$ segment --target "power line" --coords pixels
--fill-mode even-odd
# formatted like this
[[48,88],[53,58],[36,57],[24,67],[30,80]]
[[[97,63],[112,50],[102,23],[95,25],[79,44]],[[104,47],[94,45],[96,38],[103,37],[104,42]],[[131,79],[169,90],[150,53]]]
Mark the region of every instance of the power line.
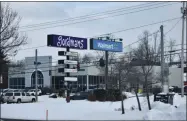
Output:
[[139,12],[143,11],[157,8],[167,6],[172,4],[166,4],[168,5],[164,5],[150,8],[146,9],[139,10],[131,12],[118,14],[117,15],[109,16],[98,18],[88,20],[82,21],[71,23],[61,25],[57,25],[53,26],[40,28],[36,29],[31,29],[23,31],[19,31],[21,32],[25,32],[38,30],[50,28],[53,28],[61,26],[71,25],[80,23],[92,21],[106,18],[112,17],[119,16],[127,14]]
[[[70,20],[73,21],[71,20],[75,21],[77,19],[83,19],[92,17],[97,16],[99,15],[97,14],[104,14],[102,13],[111,14],[116,13],[121,12],[119,13],[126,11],[133,10],[141,8],[149,7],[161,4],[162,4],[164,3],[160,3],[151,5],[153,3],[147,3],[145,4],[144,4],[133,6],[122,8],[108,11],[96,13],[84,15],[83,16],[71,17],[66,19],[55,21],[49,22],[45,22],[37,24],[32,25],[22,26],[21,28],[25,27],[30,28],[34,27],[43,26],[51,24],[55,24],[63,22],[69,22]],[[165,3],[170,3],[168,2],[167,2]],[[148,6],[143,6],[146,5]],[[136,7],[138,8],[135,8]]]
[[[144,25],[130,28],[116,31],[108,33],[95,36],[91,37],[86,37],[88,38],[92,38],[104,35],[118,33],[131,30],[142,28],[148,26],[155,25],[160,23],[169,22],[180,18],[181,17],[177,17],[175,18],[169,19],[157,22]],[[41,45],[43,46],[38,46],[30,48],[27,48],[21,49],[18,51],[22,50],[33,49],[43,47],[47,47],[47,45]]]
[[172,26],[170,30],[165,33],[165,35],[166,35],[173,30],[176,26],[182,19],[183,18],[180,19]]
[[[153,23],[140,26],[127,29],[117,31],[109,33],[106,33],[109,34],[119,33],[122,32],[132,30],[142,28],[144,27],[153,25],[166,22],[172,21],[180,18],[181,17],[178,17],[174,18],[166,20]],[[102,34],[102,35],[106,35],[106,34]],[[101,36],[101,35],[97,35],[100,36]]]
[[[24,72],[24,73],[10,73],[8,75],[11,76],[11,75],[18,75],[18,74],[27,74],[27,73],[33,73],[33,72]],[[52,71],[55,71],[58,70],[58,68],[57,69],[54,69],[54,70],[52,69],[52,70],[43,70],[41,72],[48,72],[51,71],[51,74],[52,74]],[[94,64],[93,65],[83,66],[81,68],[85,68],[86,67],[98,66]],[[180,53],[171,53],[171,55],[180,54]],[[169,56],[170,54],[166,54],[164,56]],[[122,59],[122,58],[118,58],[118,59]],[[110,65],[114,63],[110,63]],[[7,73],[7,72],[3,72],[3,73]],[[56,65],[55,67],[57,67]],[[187,53],[187,52],[184,52]],[[160,56],[157,56],[160,57]],[[133,56],[132,56],[133,57]],[[124,58],[124,57],[123,57]],[[128,58],[128,57],[127,57]],[[14,71],[15,72],[15,71]],[[11,78],[11,77],[10,77]],[[15,78],[16,78],[16,77]]]
[[105,13],[117,11],[129,8],[129,9],[140,6],[147,5],[154,3],[156,2],[149,2],[151,3],[142,4],[133,6],[120,8],[112,10],[102,12],[92,13],[85,15],[74,17],[72,17],[65,19],[55,21],[45,22],[37,24],[34,24],[22,26],[20,28],[28,27],[37,26],[49,24],[51,24],[55,23],[55,24],[59,22],[68,21],[73,19],[74,20],[78,18],[85,18],[86,17],[95,15]]

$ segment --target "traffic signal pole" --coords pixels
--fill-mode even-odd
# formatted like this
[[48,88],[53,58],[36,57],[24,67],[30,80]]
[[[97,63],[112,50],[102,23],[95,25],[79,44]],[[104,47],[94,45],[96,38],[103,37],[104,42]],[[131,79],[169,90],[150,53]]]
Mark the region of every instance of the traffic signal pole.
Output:
[[107,86],[108,88],[108,51],[105,51],[105,86],[106,84],[105,88],[108,89]]

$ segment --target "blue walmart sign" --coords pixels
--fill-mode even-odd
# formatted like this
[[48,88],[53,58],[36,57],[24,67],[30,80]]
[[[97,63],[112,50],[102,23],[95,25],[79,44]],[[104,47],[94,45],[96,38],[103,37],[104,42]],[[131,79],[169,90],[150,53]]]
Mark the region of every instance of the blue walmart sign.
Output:
[[103,40],[92,39],[90,42],[90,49],[97,50],[105,51],[116,52],[122,52],[123,51],[123,47],[122,44],[123,46],[122,42],[107,41]]

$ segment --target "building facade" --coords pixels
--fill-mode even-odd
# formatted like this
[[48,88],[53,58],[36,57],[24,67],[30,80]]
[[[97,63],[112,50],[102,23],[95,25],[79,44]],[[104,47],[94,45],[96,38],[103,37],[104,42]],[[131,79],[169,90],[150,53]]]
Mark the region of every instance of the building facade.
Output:
[[[48,87],[52,88],[57,89],[65,88],[65,83],[64,78],[65,74],[63,73],[59,73],[57,69],[61,67],[61,65],[52,66],[52,56],[38,56],[38,67],[37,71],[38,85],[40,87]],[[100,88],[104,88],[105,86],[105,80],[104,73],[94,65],[92,64],[80,64],[80,70],[79,72],[75,74],[71,74],[71,76],[74,76],[78,78],[78,81],[74,82],[68,82],[68,88],[73,89],[78,89],[79,91],[83,91],[87,89]],[[26,87],[35,87],[35,58],[33,57],[27,57],[26,56],[24,65],[20,67],[9,68],[8,77],[8,87],[11,88],[18,89],[22,89]],[[170,71],[169,78],[169,85],[172,86],[176,86],[180,87],[181,84],[180,79],[180,68],[169,68],[169,73]],[[118,85],[119,83],[117,78],[115,77],[110,76],[110,69],[113,69],[109,67],[109,71],[108,84],[113,85]],[[158,66],[153,67],[153,68],[155,76],[160,72],[160,67]],[[134,88],[137,86],[136,85],[128,83],[126,85],[127,88]],[[144,88],[143,87],[142,84],[140,87]]]

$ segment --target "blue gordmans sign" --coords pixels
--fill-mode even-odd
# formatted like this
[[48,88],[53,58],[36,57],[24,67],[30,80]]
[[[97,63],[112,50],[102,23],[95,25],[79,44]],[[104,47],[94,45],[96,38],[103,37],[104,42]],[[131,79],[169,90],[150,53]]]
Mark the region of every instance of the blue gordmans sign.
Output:
[[90,49],[97,50],[105,51],[116,52],[122,52],[123,51],[123,47],[122,44],[123,46],[122,42],[107,41],[103,40],[91,39],[90,42]]
[[69,36],[59,35],[55,35],[51,34],[53,35],[47,35],[47,46],[56,47],[60,47],[64,48],[68,47],[74,49],[87,49],[87,38],[82,38]]

